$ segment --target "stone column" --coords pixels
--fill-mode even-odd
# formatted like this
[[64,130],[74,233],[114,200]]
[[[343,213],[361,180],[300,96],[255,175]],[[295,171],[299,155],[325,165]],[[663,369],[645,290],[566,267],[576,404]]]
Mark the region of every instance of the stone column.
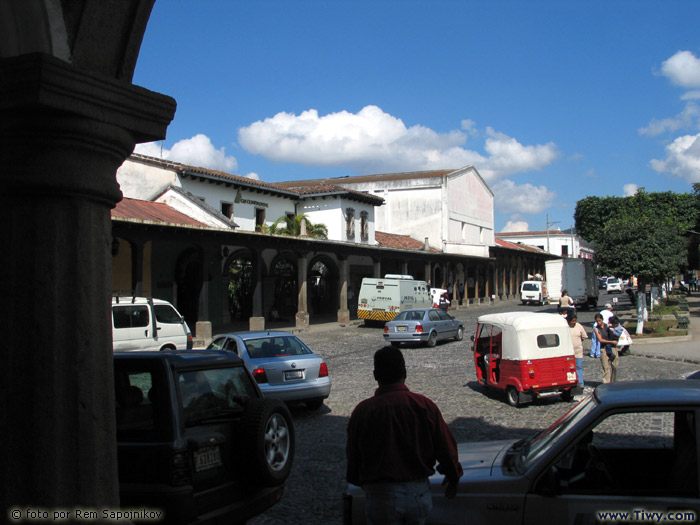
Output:
[[381,264],[380,260],[374,260],[373,263],[373,277],[376,278],[381,278]]
[[339,300],[338,323],[343,324],[348,324],[350,320],[350,312],[348,308],[348,289],[349,273],[348,269],[349,267],[347,257],[339,257],[339,273],[340,287]]
[[137,143],[162,138],[175,110],[174,100],[121,81],[95,76],[49,55],[37,53],[0,60],[0,222],[5,232],[6,254],[0,258],[0,318],[4,326],[0,378],[0,512],[6,513],[12,508],[116,508],[118,501],[115,407],[110,311],[112,230],[109,210],[122,198],[115,172]]
[[308,271],[308,258],[306,254],[299,256],[297,260],[298,272],[298,309],[295,316],[297,328],[304,330],[308,329],[310,317],[308,311],[307,293]]

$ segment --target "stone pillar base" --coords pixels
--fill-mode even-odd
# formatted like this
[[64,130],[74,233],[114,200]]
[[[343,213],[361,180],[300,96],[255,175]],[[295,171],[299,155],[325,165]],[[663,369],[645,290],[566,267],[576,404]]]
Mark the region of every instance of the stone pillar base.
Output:
[[307,330],[309,327],[309,321],[310,317],[308,312],[297,312],[295,316],[296,324],[296,328],[300,330]]
[[337,315],[339,325],[340,324],[349,324],[350,320],[350,311],[347,309],[339,309]]
[[249,329],[252,331],[261,331],[265,330],[265,317],[249,317]]

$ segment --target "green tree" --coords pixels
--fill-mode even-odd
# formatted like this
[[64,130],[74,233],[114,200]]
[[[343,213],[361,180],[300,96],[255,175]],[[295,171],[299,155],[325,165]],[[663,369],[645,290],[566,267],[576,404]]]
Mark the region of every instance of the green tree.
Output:
[[[605,273],[622,276],[636,275],[638,279],[638,289],[644,292],[647,284],[660,283],[688,268],[688,231],[698,220],[698,200],[694,195],[669,192],[657,193],[647,193],[641,189],[634,197],[589,197],[578,202],[575,216],[577,229],[581,235],[595,243],[596,262]],[[639,293],[637,334],[643,331],[643,322],[646,318],[646,294]]]
[[279,217],[271,226],[263,225],[261,229],[264,233],[293,236],[300,236],[302,231],[302,221],[306,221],[306,235],[313,238],[327,239],[328,234],[327,227],[321,223],[313,224],[304,213],[293,217]]

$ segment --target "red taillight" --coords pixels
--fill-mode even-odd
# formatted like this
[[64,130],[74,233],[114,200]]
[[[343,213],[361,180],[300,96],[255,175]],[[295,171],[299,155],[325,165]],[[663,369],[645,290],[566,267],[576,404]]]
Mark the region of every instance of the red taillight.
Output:
[[385,325],[384,329],[384,333],[386,334],[390,331],[389,330],[388,326]]
[[423,328],[421,324],[417,324],[415,327],[415,333],[421,333],[423,332]]
[[188,350],[192,350],[193,348],[193,337],[190,332],[187,334],[187,338],[186,349]]
[[529,374],[530,378],[534,378],[535,374],[535,370],[533,369],[529,369]]
[[321,363],[319,371],[319,377],[328,377],[328,368],[326,363]]
[[268,381],[265,371],[263,368],[258,368],[253,371],[253,376],[255,380],[258,384],[263,383],[267,383]]

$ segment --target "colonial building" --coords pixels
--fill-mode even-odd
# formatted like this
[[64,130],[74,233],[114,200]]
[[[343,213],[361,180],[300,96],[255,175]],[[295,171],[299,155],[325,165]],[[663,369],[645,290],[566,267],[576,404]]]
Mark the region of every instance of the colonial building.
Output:
[[513,243],[519,243],[536,247],[550,254],[563,257],[588,258],[592,259],[594,255],[594,249],[573,230],[561,230],[560,229],[547,231],[513,232],[506,232],[496,233],[496,238]]
[[494,204],[493,193],[474,167],[468,166],[455,170],[439,170],[333,178],[322,181],[316,180],[288,181],[277,185],[289,189],[312,188],[321,183],[344,187],[382,198],[385,204],[375,212],[376,230],[402,235],[409,235],[444,253],[481,257],[489,257],[489,247],[494,246]]

